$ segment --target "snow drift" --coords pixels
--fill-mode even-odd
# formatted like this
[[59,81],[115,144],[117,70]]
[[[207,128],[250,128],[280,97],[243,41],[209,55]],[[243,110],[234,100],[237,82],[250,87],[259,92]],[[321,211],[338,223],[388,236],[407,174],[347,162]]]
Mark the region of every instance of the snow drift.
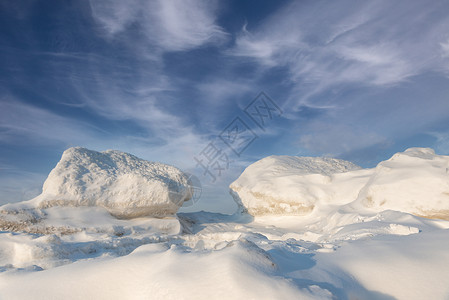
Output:
[[449,156],[437,155],[432,149],[426,148],[410,148],[404,152],[396,154],[391,158],[378,164],[366,185],[362,188],[356,201],[364,206],[377,211],[389,210],[393,210],[405,212],[424,217],[449,219]]
[[[178,169],[172,166],[143,160],[129,154],[113,150],[98,152],[78,147],[68,149],[64,152],[61,159],[56,166],[50,173],[43,186],[43,193],[25,204],[39,209],[57,206],[82,206],[101,207],[106,209],[113,215],[120,218],[131,218],[143,216],[161,217],[175,214],[184,201],[189,200],[192,194],[188,176]],[[11,207],[20,206],[20,204],[12,204],[2,207],[7,209]]]
[[236,181],[230,185],[230,191],[236,202],[245,211],[254,216],[271,215],[305,215],[320,209],[325,209],[332,205],[350,205],[360,211],[366,209],[378,212],[388,210],[394,210],[430,218],[449,219],[449,156],[436,155],[432,149],[426,148],[410,148],[404,152],[395,154],[391,159],[381,162],[375,169],[363,169],[347,161],[327,158],[272,156],[263,159],[249,166]]
[[269,156],[247,167],[240,177],[230,185],[231,193],[238,205],[250,214],[255,215],[279,214],[286,215],[304,215],[310,213],[318,202],[328,200],[332,197],[333,191],[326,189],[332,180],[332,175],[335,174],[360,169],[360,167],[350,162],[342,160],[329,158],[299,157],[279,156]]

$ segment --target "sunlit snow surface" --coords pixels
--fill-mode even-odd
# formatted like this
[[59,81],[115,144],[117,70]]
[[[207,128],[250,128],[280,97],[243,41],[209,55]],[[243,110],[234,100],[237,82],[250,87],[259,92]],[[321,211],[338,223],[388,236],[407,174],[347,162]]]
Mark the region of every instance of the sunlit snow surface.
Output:
[[17,204],[5,205],[3,209],[10,210],[33,208],[46,208],[58,206],[67,207],[76,207],[85,206],[105,208],[112,214],[120,218],[131,218],[145,216],[153,216],[162,217],[174,215],[186,200],[190,199],[192,192],[188,181],[189,177],[176,167],[160,163],[146,161],[130,154],[114,150],[99,152],[79,147],[73,147],[65,150],[57,165],[50,173],[43,185],[42,193],[34,199]]
[[[279,210],[256,217],[241,212],[231,215],[204,212],[184,213],[165,218],[144,217],[124,220],[115,218],[104,207],[39,207],[11,205],[1,208],[0,257],[0,299],[449,299],[449,221],[419,217],[405,212],[417,208],[415,214],[441,207],[444,215],[447,178],[446,167],[447,157],[438,156],[428,149],[411,149],[382,163],[376,169],[362,170],[340,161],[323,160],[324,166],[329,162],[349,169],[316,169],[302,166],[294,168],[277,164],[278,176],[283,173],[285,186],[276,193],[281,196],[289,189],[296,189],[302,193],[292,200],[300,201],[306,192],[322,196],[308,199],[315,207],[309,212],[300,216],[276,214]],[[250,191],[255,185],[254,176],[265,180],[265,190],[280,188],[270,183],[266,167],[262,173],[253,172],[241,186]],[[415,191],[425,189],[430,195],[426,201],[421,201]],[[300,188],[291,183],[296,180]]]
[[[231,216],[204,212],[181,214],[176,218],[159,219],[143,218],[119,221],[100,208],[50,208],[42,211],[45,216],[40,222],[23,229],[34,233],[0,232],[0,295],[5,299],[87,299],[299,299],[354,299],[446,299],[449,294],[449,229],[449,222],[425,219],[403,213],[391,211],[368,215],[346,212],[333,212],[327,216],[285,217],[272,217],[254,218],[244,214]],[[41,234],[39,229],[53,229],[55,233]]]
[[277,156],[267,157],[247,167],[240,177],[230,185],[232,195],[241,208],[254,216],[273,215],[305,215],[319,211],[323,212],[334,206],[350,206],[360,212],[367,210],[380,212],[387,210],[394,210],[431,218],[449,219],[449,156],[437,155],[431,148],[410,148],[403,152],[397,153],[391,158],[378,164],[376,168],[370,169],[362,169],[351,163],[346,161],[328,158]]

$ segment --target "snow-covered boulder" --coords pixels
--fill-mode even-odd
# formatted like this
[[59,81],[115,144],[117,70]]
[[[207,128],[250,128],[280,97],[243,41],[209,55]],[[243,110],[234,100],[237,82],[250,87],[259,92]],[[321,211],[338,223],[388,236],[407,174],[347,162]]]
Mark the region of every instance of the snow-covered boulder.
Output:
[[449,156],[437,155],[431,148],[410,148],[404,152],[396,154],[391,158],[378,164],[367,183],[361,190],[357,199],[356,203],[361,204],[365,207],[379,211],[388,210],[396,210],[430,218],[438,218],[449,219]]
[[[254,163],[245,169],[239,178],[230,185],[230,192],[236,202],[243,210],[254,216],[269,215],[305,215],[311,213],[318,202],[331,202],[339,192],[335,190],[335,186],[341,186],[341,190],[352,196],[349,200],[354,200],[358,192],[357,187],[361,187],[365,181],[348,182],[346,177],[341,178],[341,184],[331,184],[334,179],[334,175],[354,170],[359,170],[360,167],[350,162],[338,159],[314,157],[270,156]],[[367,174],[358,174],[363,178]]]
[[113,150],[98,152],[78,147],[68,149],[64,152],[61,159],[56,166],[50,173],[43,186],[43,193],[28,203],[39,208],[46,208],[56,206],[89,206],[102,207],[108,210],[111,214],[120,218],[130,218],[144,216],[162,217],[175,214],[184,201],[189,200],[192,194],[188,176],[178,169],[172,166],[160,163],[146,161],[129,154]]
[[236,202],[243,210],[254,216],[269,215],[305,215],[321,209],[325,211],[333,207],[354,209],[359,212],[380,212],[388,210],[398,211],[428,218],[449,219],[449,156],[438,155],[430,148],[410,148],[404,152],[395,154],[391,159],[381,162],[375,169],[361,169],[352,163],[338,159],[324,158],[272,156],[263,159],[249,166],[236,181],[230,185],[230,191]]

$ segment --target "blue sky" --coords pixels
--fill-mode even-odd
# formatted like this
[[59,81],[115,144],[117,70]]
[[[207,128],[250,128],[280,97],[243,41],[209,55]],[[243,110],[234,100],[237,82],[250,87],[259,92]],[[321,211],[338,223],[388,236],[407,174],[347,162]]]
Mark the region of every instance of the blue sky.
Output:
[[[332,156],[349,160],[365,167],[371,167],[395,153],[414,146],[433,147],[439,154],[449,154],[449,7],[448,1],[180,1],[40,1],[0,1],[0,203],[25,200],[35,195],[65,149],[72,146],[81,146],[96,150],[117,149],[131,153],[145,159],[172,164],[197,175],[205,187],[203,198],[192,209],[227,211],[235,209],[226,188],[248,164],[269,155]],[[258,137],[237,157],[219,137],[237,116]],[[227,154],[230,162],[215,182],[194,161],[210,142]],[[260,128],[243,111],[262,90],[280,109]]]

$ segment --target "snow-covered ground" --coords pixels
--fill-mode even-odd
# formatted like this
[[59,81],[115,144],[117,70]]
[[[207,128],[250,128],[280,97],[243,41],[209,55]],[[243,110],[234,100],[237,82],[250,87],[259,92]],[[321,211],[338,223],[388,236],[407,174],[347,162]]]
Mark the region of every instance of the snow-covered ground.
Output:
[[[112,216],[108,207],[103,205],[39,205],[37,201],[0,207],[0,274],[0,299],[449,299],[449,224],[447,210],[449,201],[448,170],[449,157],[436,155],[429,149],[414,148],[398,154],[373,169],[365,170],[342,160],[314,158],[268,157],[248,167],[239,179],[231,185],[232,193],[242,208],[233,215],[204,212],[185,213],[159,218],[150,216],[122,219]],[[298,206],[309,206],[308,210],[294,210]]]

